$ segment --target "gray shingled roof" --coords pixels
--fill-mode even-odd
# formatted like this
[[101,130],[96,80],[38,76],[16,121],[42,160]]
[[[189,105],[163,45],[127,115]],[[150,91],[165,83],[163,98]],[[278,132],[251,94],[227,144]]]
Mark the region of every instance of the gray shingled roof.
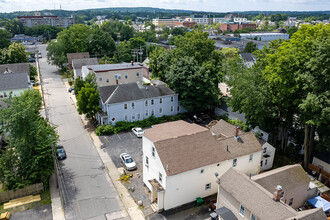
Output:
[[29,87],[29,81],[27,73],[11,73],[9,74],[0,74],[0,91],[10,90],[19,89],[24,89]]
[[118,64],[107,64],[93,65],[89,65],[87,66],[88,68],[93,70],[94,72],[103,71],[119,70],[122,69],[130,69],[143,68],[143,66],[139,63],[133,63],[133,65],[132,65],[129,63],[120,63]]
[[29,73],[29,63],[17,63],[13,64],[6,64],[0,65],[0,74],[2,74],[6,71],[6,67],[7,68],[13,72],[14,73]]
[[241,55],[244,60],[244,61],[248,62],[255,61],[255,58],[253,54],[251,53],[242,53],[239,55]]
[[77,70],[78,69],[82,69],[82,66],[93,65],[97,65],[98,63],[98,62],[97,58],[84,58],[82,59],[73,59],[72,62],[72,67]]
[[223,189],[254,214],[256,215],[257,219],[264,220],[277,220],[286,219],[294,217],[297,213],[294,209],[280,202],[277,202],[272,199],[272,194],[250,179],[246,175],[239,171],[233,168],[231,168],[220,177],[220,187]]
[[[104,86],[99,88],[100,95],[101,99],[104,104],[108,99],[108,104],[120,103],[124,102],[144,99],[162,96],[170,95],[175,94],[174,91],[165,86],[156,86],[158,87],[150,86],[146,86],[140,87],[135,83],[132,83],[128,84],[123,84],[108,86]],[[109,99],[110,95],[112,97]]]
[[272,193],[273,193],[274,189],[277,185],[281,185],[283,188],[284,192],[293,189],[302,185],[308,185],[310,181],[309,177],[301,166],[301,165],[297,164],[295,165],[289,165],[272,170],[252,177],[253,180],[267,190]]

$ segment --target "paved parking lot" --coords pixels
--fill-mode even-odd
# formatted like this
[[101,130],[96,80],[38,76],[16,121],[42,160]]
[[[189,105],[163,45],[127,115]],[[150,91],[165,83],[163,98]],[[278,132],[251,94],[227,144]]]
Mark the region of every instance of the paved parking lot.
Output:
[[142,164],[143,166],[142,159],[143,155],[142,148],[142,138],[137,137],[131,132],[123,132],[123,133],[107,136],[101,136],[100,138],[104,146],[116,167],[122,170],[123,166],[119,157],[121,153],[126,153],[130,154],[132,158],[133,158],[137,165],[137,170],[129,172],[134,174],[129,183],[124,183],[125,187],[129,190],[131,195],[136,202],[140,200],[142,201],[145,208],[143,211],[145,215],[149,214],[151,211],[151,207],[150,209],[151,202],[148,195],[147,188],[144,186],[142,174]]
[[48,220],[52,220],[53,218],[52,213],[52,209],[51,205],[45,205],[43,206],[37,207],[32,209],[23,211],[21,212],[13,213],[10,219],[13,220],[27,220],[25,219],[34,220],[41,220],[39,219]]
[[[133,173],[133,178],[131,178],[129,183],[124,183],[125,187],[129,190],[131,195],[136,202],[140,200],[143,202],[144,209],[142,210],[148,220],[161,220],[165,219],[169,220],[184,219],[193,219],[200,220],[209,219],[209,214],[212,213],[208,210],[209,206],[209,198],[205,200],[204,204],[200,207],[196,207],[193,203],[187,204],[179,208],[159,213],[153,213],[150,207],[151,203],[147,189],[144,185],[142,175],[142,158],[143,154],[142,149],[142,138],[138,138],[131,132],[123,132],[123,133],[106,136],[100,136],[100,139],[109,155],[117,168],[122,169],[123,167],[120,161],[119,155],[122,153],[126,153],[130,154],[137,164],[137,170],[131,172],[129,173]],[[130,189],[134,188],[134,191],[130,190]],[[216,198],[216,195],[211,198]]]
[[130,154],[132,158],[133,158],[137,165],[137,170],[133,173],[142,172],[142,155],[143,157],[142,148],[142,138],[138,138],[131,132],[123,132],[123,133],[111,135],[112,136],[102,136],[100,137],[102,142],[104,146],[117,168],[123,167],[120,161],[119,157],[121,153],[126,153]]

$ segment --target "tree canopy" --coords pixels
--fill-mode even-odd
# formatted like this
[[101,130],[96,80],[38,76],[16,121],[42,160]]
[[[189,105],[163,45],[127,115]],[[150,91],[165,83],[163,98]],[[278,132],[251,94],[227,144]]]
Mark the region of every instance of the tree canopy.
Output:
[[150,60],[149,64],[152,71],[152,77],[156,77],[166,82],[169,86],[172,89],[179,94],[183,107],[190,111],[199,111],[204,110],[216,105],[217,103],[219,93],[218,84],[222,79],[223,75],[223,63],[224,55],[218,51],[215,51],[214,40],[209,39],[207,33],[194,31],[192,32],[188,32],[183,36],[176,37],[175,42],[176,48],[171,50],[166,50],[162,48],[157,48],[151,53],[149,58]]
[[10,45],[10,41],[11,35],[9,31],[8,33],[8,31],[4,29],[0,29],[0,49],[6,48]]
[[25,51],[25,46],[20,43],[14,42],[7,48],[9,49],[3,48],[5,49],[0,49],[0,64],[15,63],[21,63],[28,62],[28,59],[27,54]]
[[47,185],[49,178],[53,172],[52,148],[56,143],[58,138],[54,128],[50,126],[48,122],[42,117],[40,116],[41,102],[41,97],[39,91],[28,90],[18,97],[12,97],[7,101],[8,107],[0,109],[0,117],[1,129],[9,134],[9,144],[0,159],[0,181],[5,184],[6,188],[11,189],[17,189],[30,184],[42,182]]
[[257,58],[256,64],[248,70],[243,68],[230,76],[228,83],[232,87],[231,92],[232,96],[231,103],[234,109],[245,113],[249,123],[267,126],[273,130],[282,129],[282,142],[285,146],[287,142],[285,139],[289,129],[298,128],[304,128],[305,132],[304,146],[305,152],[305,167],[306,167],[314,147],[314,140],[315,132],[330,123],[330,93],[328,88],[330,88],[330,57],[329,53],[330,45],[330,25],[321,25],[304,25],[293,35],[290,41],[275,41],[271,42],[270,47],[254,52]]

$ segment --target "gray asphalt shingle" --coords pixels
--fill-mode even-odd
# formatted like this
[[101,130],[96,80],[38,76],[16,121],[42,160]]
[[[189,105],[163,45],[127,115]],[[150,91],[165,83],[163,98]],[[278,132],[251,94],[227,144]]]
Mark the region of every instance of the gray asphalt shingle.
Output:
[[0,74],[0,91],[12,90],[17,89],[24,89],[29,87],[29,81],[27,73],[11,73],[9,74]]
[[164,85],[155,87],[153,86],[146,86],[140,87],[135,83],[130,83],[128,84],[123,84],[108,86],[100,87],[99,89],[101,100],[105,103],[108,99],[108,104],[120,103],[124,102],[144,99],[162,96],[170,95],[175,94],[174,91],[165,86]]

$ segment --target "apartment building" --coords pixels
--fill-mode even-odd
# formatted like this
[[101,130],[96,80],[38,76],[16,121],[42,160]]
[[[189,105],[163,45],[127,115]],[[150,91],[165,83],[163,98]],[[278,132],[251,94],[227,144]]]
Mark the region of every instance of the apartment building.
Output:
[[70,26],[75,24],[75,21],[73,16],[69,17],[59,17],[51,15],[41,15],[37,16],[18,16],[18,21],[22,23],[24,27],[28,27],[32,28],[36,26],[43,25],[48,25],[58,27],[62,27],[66,28]]

